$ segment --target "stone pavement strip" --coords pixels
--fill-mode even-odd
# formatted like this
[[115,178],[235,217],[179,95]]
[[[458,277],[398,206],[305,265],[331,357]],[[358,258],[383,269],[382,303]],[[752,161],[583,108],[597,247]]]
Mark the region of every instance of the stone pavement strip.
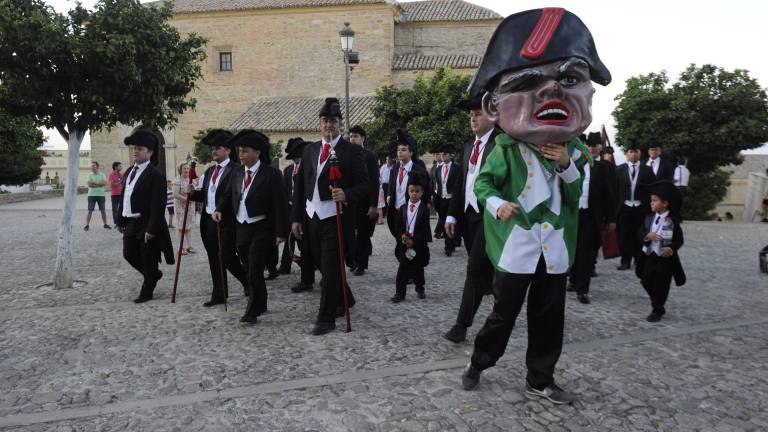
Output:
[[[0,206],[0,380],[0,429],[11,431],[247,431],[529,431],[648,431],[665,430],[768,431],[768,277],[757,272],[757,251],[768,242],[768,227],[760,225],[684,222],[686,242],[681,254],[689,279],[687,286],[671,290],[667,316],[658,324],[646,323],[649,302],[633,273],[615,271],[616,261],[599,261],[590,305],[581,305],[568,293],[564,351],[555,374],[559,383],[580,398],[574,406],[557,406],[523,397],[526,319],[524,310],[502,361],[483,375],[476,392],[460,390],[460,369],[467,363],[473,337],[490,310],[490,297],[483,303],[467,343],[453,344],[440,337],[455,320],[464,276],[466,254],[462,248],[451,257],[442,256],[442,241],[432,243],[432,262],[427,269],[427,300],[418,300],[410,290],[406,301],[395,306],[387,301],[394,291],[393,243],[383,226],[377,228],[369,273],[349,279],[359,303],[352,310],[353,332],[314,337],[309,334],[319,298],[318,290],[295,295],[288,288],[298,280],[297,271],[269,283],[269,311],[252,328],[237,322],[246,304],[239,285],[230,277],[232,298],[228,310],[201,307],[211,289],[206,259],[198,233],[193,230],[192,245],[200,252],[183,258],[177,303],[170,303],[173,266],[160,266],[165,274],[156,291],[157,300],[138,306],[131,302],[140,285],[139,276],[122,261],[120,234],[95,226],[83,233],[81,223],[75,223],[75,276],[88,284],[70,291],[35,287],[51,279],[60,214],[53,200],[23,207]],[[81,210],[75,221],[85,220]]]

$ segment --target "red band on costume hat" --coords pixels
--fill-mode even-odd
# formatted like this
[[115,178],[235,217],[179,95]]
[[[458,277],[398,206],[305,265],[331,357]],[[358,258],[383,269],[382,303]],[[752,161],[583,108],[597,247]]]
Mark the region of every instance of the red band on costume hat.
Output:
[[532,60],[540,58],[543,55],[563,16],[565,11],[563,8],[544,8],[540,17],[537,23],[523,47],[521,51],[521,56]]

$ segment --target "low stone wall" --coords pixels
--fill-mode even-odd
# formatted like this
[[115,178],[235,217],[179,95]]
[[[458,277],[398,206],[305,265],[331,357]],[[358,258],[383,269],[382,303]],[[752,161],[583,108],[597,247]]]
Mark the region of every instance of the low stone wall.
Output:
[[[0,194],[0,205],[21,202],[58,197],[62,197],[64,192],[63,188],[56,190],[41,191],[29,192]],[[87,193],[87,188],[79,187],[78,190],[78,194]]]

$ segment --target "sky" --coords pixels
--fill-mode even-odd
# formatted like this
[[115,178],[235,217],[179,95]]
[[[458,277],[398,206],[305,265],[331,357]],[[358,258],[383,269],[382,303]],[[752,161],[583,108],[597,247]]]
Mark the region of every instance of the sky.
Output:
[[[691,63],[699,65],[710,63],[729,70],[746,68],[764,89],[768,86],[768,58],[761,47],[768,39],[768,26],[764,23],[768,14],[768,2],[752,0],[715,1],[711,0],[647,0],[643,1],[605,0],[551,1],[529,0],[466,0],[492,10],[504,16],[530,9],[545,7],[563,7],[579,16],[591,31],[600,57],[612,74],[613,82],[605,87],[595,84],[596,92],[593,101],[593,122],[588,131],[597,131],[604,123],[610,138],[614,136],[613,120],[611,114],[615,107],[615,97],[623,91],[625,81],[633,76],[666,70],[673,83],[682,71]],[[49,4],[59,11],[66,11],[75,2],[64,0],[49,0]],[[58,135],[53,131],[47,145],[66,146]],[[83,5],[88,7],[94,4],[95,0],[82,0]],[[756,151],[768,154],[768,145]]]

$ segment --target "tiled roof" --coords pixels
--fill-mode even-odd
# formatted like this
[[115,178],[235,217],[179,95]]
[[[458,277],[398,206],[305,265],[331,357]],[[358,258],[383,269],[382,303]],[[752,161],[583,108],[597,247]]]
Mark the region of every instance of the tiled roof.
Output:
[[403,2],[399,3],[403,10],[402,22],[454,21],[498,20],[503,18],[502,16],[493,11],[471,3],[461,0],[429,0],[425,1]]
[[[250,128],[272,132],[307,131],[319,130],[319,124],[318,115],[325,98],[281,99],[267,99],[258,101],[239,117],[230,124],[230,128],[235,129]],[[375,98],[374,96],[355,96],[350,98],[352,111],[350,124],[359,124],[369,120],[373,117],[371,111]],[[344,98],[340,98],[343,113],[346,113]]]
[[454,69],[469,68],[476,68],[480,66],[482,56],[471,54],[441,55],[427,56],[416,54],[403,55],[395,56],[392,68],[394,70],[429,70],[434,69],[439,66],[449,66]]
[[[224,11],[258,9],[281,9],[307,7],[340,6],[363,4],[369,4],[388,3],[391,1],[383,0],[173,0],[173,9],[174,13],[191,13],[215,11]],[[162,4],[162,0],[145,4],[156,6]]]

